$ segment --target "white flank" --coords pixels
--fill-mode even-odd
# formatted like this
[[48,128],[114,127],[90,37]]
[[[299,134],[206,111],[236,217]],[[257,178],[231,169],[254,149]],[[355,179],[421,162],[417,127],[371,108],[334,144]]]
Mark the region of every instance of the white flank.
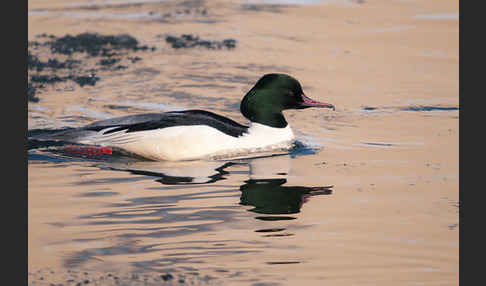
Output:
[[291,147],[294,139],[294,135],[289,125],[284,128],[275,128],[256,123],[251,123],[248,132],[239,137],[230,136],[214,128],[204,125],[182,126],[171,127],[160,129],[125,133],[125,131],[114,132],[104,135],[102,134],[109,129],[102,130],[94,135],[82,139],[79,143],[100,145],[116,147],[140,156],[155,160],[166,160],[170,161],[187,160],[210,158],[227,157],[256,152],[270,151],[277,149],[287,149]]

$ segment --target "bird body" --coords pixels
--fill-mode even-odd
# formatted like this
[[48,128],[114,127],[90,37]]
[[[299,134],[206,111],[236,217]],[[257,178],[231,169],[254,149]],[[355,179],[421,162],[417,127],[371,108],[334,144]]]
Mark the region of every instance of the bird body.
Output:
[[123,130],[104,135],[102,130],[91,136],[78,140],[78,143],[92,145],[109,146],[153,160],[166,160],[171,161],[233,156],[249,153],[291,148],[294,136],[290,126],[283,128],[275,128],[252,122],[246,132],[237,137],[229,135],[217,129],[207,125],[174,126],[161,129],[156,129],[133,132],[133,135]]
[[51,134],[34,138],[40,140],[60,140],[82,144],[101,146],[106,146],[149,159],[173,161],[234,156],[257,152],[287,149],[292,148],[295,138],[291,128],[281,112],[286,109],[301,109],[311,107],[335,108],[330,104],[318,102],[306,97],[300,85],[296,79],[284,74],[268,74],[263,76],[245,96],[242,101],[240,108],[243,115],[250,120],[249,126],[242,125],[226,117],[205,110],[191,110],[131,115],[127,116],[98,121],[80,128],[74,128]]

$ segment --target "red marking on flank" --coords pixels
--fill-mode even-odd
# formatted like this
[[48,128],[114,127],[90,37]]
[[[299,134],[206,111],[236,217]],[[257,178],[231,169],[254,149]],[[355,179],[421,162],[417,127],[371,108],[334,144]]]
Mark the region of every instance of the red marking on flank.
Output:
[[81,146],[71,145],[64,148],[68,152],[85,155],[97,156],[108,155],[112,155],[112,148],[108,147],[94,146]]

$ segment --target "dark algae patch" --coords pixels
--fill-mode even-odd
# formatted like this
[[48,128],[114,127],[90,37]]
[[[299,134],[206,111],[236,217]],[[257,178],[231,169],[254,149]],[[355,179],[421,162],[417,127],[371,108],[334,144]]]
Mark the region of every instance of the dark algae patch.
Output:
[[101,79],[93,74],[91,74],[87,76],[73,76],[71,75],[65,78],[70,79],[77,83],[78,85],[82,87],[85,85],[87,85],[94,86],[98,80],[100,80]]
[[38,102],[39,100],[39,98],[37,97],[35,97],[36,92],[36,88],[30,83],[28,83],[27,91],[28,101],[31,102]]
[[224,49],[222,48],[232,49],[236,47],[236,40],[232,39],[225,39],[222,41],[218,41],[202,40],[197,36],[190,34],[184,34],[179,37],[170,35],[165,37],[166,42],[170,44],[174,49],[186,48],[203,47],[209,49]]
[[83,33],[76,36],[67,35],[63,37],[47,42],[53,53],[59,53],[67,55],[77,52],[85,52],[92,56],[104,55],[105,56],[110,56],[114,55],[113,51],[122,50],[130,50],[135,51],[142,50],[149,50],[149,47],[144,45],[140,46],[138,41],[133,37],[127,34],[115,35],[102,35],[95,33]]
[[[72,81],[81,87],[88,86],[94,86],[101,78],[96,74],[102,70],[120,70],[129,68],[125,65],[118,64],[125,58],[123,56],[129,52],[144,51],[154,51],[155,47],[150,48],[146,45],[142,45],[133,37],[127,34],[115,35],[102,35],[95,33],[83,33],[75,36],[67,35],[59,38],[53,35],[41,34],[36,36],[40,41],[29,41],[28,60],[29,81],[28,84],[27,93],[29,102],[38,102],[39,98],[36,95],[38,91],[50,85],[62,82]],[[129,64],[142,60],[142,58],[129,56],[126,62]],[[83,53],[87,56],[81,59],[71,59],[75,53]],[[90,65],[89,60],[93,58],[99,58],[95,65],[91,64],[91,69],[86,68]],[[47,60],[41,60],[38,54],[48,54]]]
[[29,70],[33,69],[39,72],[44,70],[47,69],[53,69],[51,70],[60,69],[72,69],[77,65],[81,63],[80,61],[76,60],[69,59],[63,62],[58,60],[55,58],[49,58],[47,62],[43,62],[39,60],[38,56],[32,55],[29,50],[28,55],[28,66]]
[[[27,92],[29,102],[37,102],[41,100],[36,95],[48,86],[70,81],[76,83],[79,87],[94,86],[102,79],[103,72],[110,71],[116,71],[128,69],[130,65],[142,60],[142,58],[131,53],[141,51],[153,51],[157,48],[139,44],[137,39],[127,34],[113,35],[103,35],[89,32],[76,35],[66,35],[61,37],[45,34],[36,35],[36,41],[28,41],[28,66],[29,78]],[[165,40],[175,49],[201,47],[208,49],[235,49],[237,40],[227,39],[220,41],[204,40],[195,35],[189,34],[184,34],[179,37],[175,36],[165,36]],[[73,86],[65,88],[66,91],[73,91]]]
[[52,84],[53,83],[65,81],[65,79],[63,78],[61,78],[56,75],[32,75],[31,78],[31,82],[38,83]]
[[[31,78],[31,82],[35,83],[50,84],[51,84],[59,82],[64,82],[68,80],[71,80],[77,83],[82,87],[85,85],[89,85],[94,86],[95,84],[99,79],[99,77],[97,77],[93,74],[86,76],[75,76],[71,75],[63,77],[60,77],[56,75],[32,75]],[[31,88],[31,83],[29,83],[29,88]],[[43,87],[43,85],[40,86]]]
[[97,271],[92,271],[75,268],[70,268],[66,270],[55,270],[47,268],[28,273],[28,285],[48,286],[53,285],[57,286],[62,285],[68,286],[83,285],[93,285],[116,286],[120,285],[141,286],[181,285],[213,285],[209,281],[213,278],[205,274],[200,276],[198,272],[188,273],[162,273],[153,271],[151,272],[117,272],[113,273]]
[[118,58],[110,58],[106,59],[103,59],[99,61],[99,64],[103,66],[111,66],[116,63],[120,61],[120,59]]
[[137,56],[135,57],[128,57],[129,60],[133,63],[137,62],[143,59]]

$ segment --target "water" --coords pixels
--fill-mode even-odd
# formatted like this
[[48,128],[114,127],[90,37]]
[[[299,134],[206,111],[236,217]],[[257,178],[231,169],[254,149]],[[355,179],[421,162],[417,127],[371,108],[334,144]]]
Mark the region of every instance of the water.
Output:
[[[109,156],[102,158],[67,156],[73,154],[31,150],[29,157],[29,201],[30,253],[33,263],[47,263],[51,269],[81,269],[93,277],[97,271],[130,277],[134,274],[153,273],[205,277],[217,284],[293,283],[297,281],[319,281],[344,269],[353,276],[362,277],[362,272],[378,273],[385,267],[409,267],[418,273],[447,273],[448,256],[442,256],[446,261],[430,260],[449,248],[458,248],[457,243],[449,245],[447,239],[436,237],[433,233],[450,231],[451,219],[437,217],[438,206],[451,203],[451,198],[434,201],[432,208],[427,210],[415,205],[424,198],[420,186],[431,185],[412,177],[404,177],[397,172],[385,172],[376,178],[354,174],[351,169],[359,169],[358,174],[385,166],[390,167],[411,166],[414,162],[385,160],[340,163],[336,162],[316,162],[315,157],[321,150],[301,146],[288,154],[224,161],[155,162],[141,161],[126,157]],[[403,190],[379,190],[389,179],[407,187]],[[429,235],[413,227],[428,222],[439,223]],[[416,195],[409,198],[410,191]],[[342,280],[337,276],[331,279]]]
[[459,20],[459,14],[457,13],[440,13],[436,14],[432,14],[420,15],[416,15],[415,18],[420,19],[448,19]]
[[[267,279],[254,277],[253,271],[259,271],[260,265],[285,265],[291,263],[307,263],[308,259],[295,252],[296,243],[281,240],[298,235],[305,226],[298,223],[301,210],[310,200],[324,200],[332,196],[332,182],[322,182],[317,185],[306,185],[292,184],[292,162],[305,155],[298,154],[311,151],[299,150],[291,154],[229,161],[157,162],[132,161],[127,158],[110,158],[105,161],[71,160],[67,157],[38,151],[29,155],[29,174],[33,174],[29,181],[30,208],[32,212],[30,226],[45,224],[51,234],[42,240],[43,247],[33,253],[48,255],[61,249],[64,254],[59,262],[62,266],[70,269],[107,270],[124,260],[126,271],[141,273],[150,271],[175,273],[193,271],[220,278],[239,281],[266,281]],[[233,268],[228,267],[247,257],[255,261],[255,256],[261,257],[258,262]],[[48,216],[38,200],[40,195],[52,211]],[[53,183],[38,185],[39,179]],[[269,254],[276,251],[282,253],[276,256]],[[37,233],[33,232],[32,239],[36,241]],[[53,181],[47,177],[58,178]]]
[[[38,102],[29,102],[28,115],[30,133],[43,132],[47,129],[79,127],[99,119],[132,114],[204,108],[246,124],[239,110],[240,100],[262,74],[283,71],[299,79],[307,96],[336,105],[336,111],[319,109],[289,110],[284,113],[299,141],[297,148],[288,153],[270,154],[224,160],[180,162],[153,162],[112,154],[88,156],[63,150],[64,142],[44,144],[29,141],[28,170],[28,256],[29,285],[74,285],[88,281],[86,285],[297,285],[457,285],[459,220],[458,177],[458,30],[453,21],[425,21],[415,15],[438,15],[443,11],[458,12],[447,0],[430,4],[404,1],[393,3],[358,1],[298,1],[309,5],[257,5],[244,9],[250,1],[77,1],[72,5],[50,1],[29,1],[29,41],[50,41],[50,37],[38,37],[44,33],[59,37],[87,32],[114,35],[126,33],[155,50],[121,51],[106,57],[120,59],[113,67],[99,65],[100,59],[86,54],[54,55],[45,45],[29,46],[29,51],[44,62],[53,57],[64,63],[69,59],[82,61],[80,70],[41,71],[60,76],[94,74],[100,79],[92,86],[63,81],[37,90]],[[234,50],[174,49],[164,41],[166,35],[194,34],[207,41],[237,40]],[[154,17],[74,17],[80,13],[103,15],[167,15],[168,23]],[[427,51],[441,55],[424,56]]]

